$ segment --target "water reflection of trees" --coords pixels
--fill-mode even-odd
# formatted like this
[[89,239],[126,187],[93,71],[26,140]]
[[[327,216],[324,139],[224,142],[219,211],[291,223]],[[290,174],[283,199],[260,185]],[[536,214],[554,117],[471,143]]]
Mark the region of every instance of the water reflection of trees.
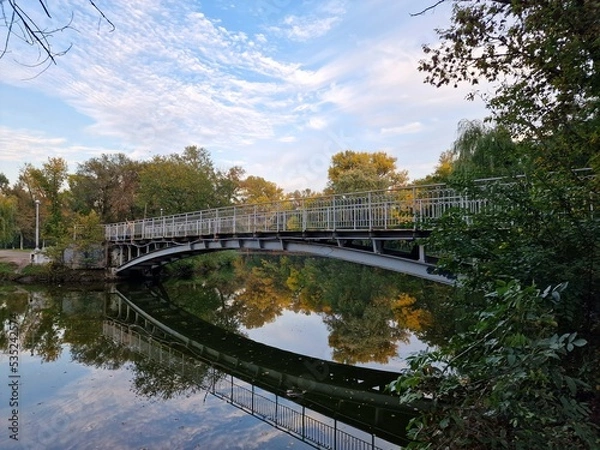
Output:
[[[444,343],[446,334],[452,332],[451,307],[444,302],[450,292],[448,287],[392,272],[335,260],[298,256],[274,256],[263,254],[249,254],[229,259],[229,264],[216,271],[202,271],[202,275],[187,282],[191,286],[202,286],[206,290],[183,294],[185,290],[181,281],[167,287],[172,300],[197,315],[216,324],[227,324],[228,329],[234,330],[241,327],[256,328],[273,321],[286,310],[322,316],[330,331],[329,340],[336,361],[350,364],[372,362],[384,363],[397,354],[399,344],[407,344],[412,333],[430,345]],[[442,323],[442,333],[437,329]]]
[[132,389],[138,395],[147,397],[167,399],[179,395],[190,394],[199,389],[198,380],[176,374],[121,345],[117,344],[103,336],[102,327],[108,293],[104,291],[73,291],[42,288],[31,288],[14,287],[0,291],[0,352],[7,353],[9,345],[8,334],[9,324],[12,320],[18,325],[20,350],[40,358],[42,363],[47,363],[57,360],[68,344],[71,359],[85,365],[110,370],[119,369],[129,364],[133,374]]

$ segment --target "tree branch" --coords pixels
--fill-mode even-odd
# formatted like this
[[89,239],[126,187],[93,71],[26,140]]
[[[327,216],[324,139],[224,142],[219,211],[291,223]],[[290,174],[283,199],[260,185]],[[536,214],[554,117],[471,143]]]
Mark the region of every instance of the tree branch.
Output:
[[434,4],[429,6],[419,12],[415,13],[410,13],[410,16],[413,17],[419,16],[424,14],[429,11],[434,9],[441,4],[447,1],[448,0],[439,0]]

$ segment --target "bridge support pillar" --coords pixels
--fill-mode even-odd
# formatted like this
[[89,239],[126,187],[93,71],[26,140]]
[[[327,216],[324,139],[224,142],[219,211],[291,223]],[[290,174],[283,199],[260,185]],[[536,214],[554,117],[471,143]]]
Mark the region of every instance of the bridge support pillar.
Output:
[[381,254],[382,252],[383,247],[383,243],[381,240],[377,240],[373,239],[372,242],[373,248],[373,252],[376,254]]

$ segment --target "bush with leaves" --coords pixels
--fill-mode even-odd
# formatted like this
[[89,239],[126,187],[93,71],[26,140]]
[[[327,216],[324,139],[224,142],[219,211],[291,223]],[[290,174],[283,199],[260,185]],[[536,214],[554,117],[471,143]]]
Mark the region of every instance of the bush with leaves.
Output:
[[560,308],[562,285],[541,292],[533,286],[523,287],[518,282],[507,282],[485,297],[485,305],[478,311],[473,310],[462,318],[470,324],[465,331],[452,337],[447,345],[439,350],[420,353],[409,358],[409,369],[389,387],[400,395],[400,402],[421,405],[422,414],[410,422],[408,433],[413,442],[408,448],[415,449],[573,449],[600,448],[600,439],[597,427],[591,423],[589,407],[579,399],[581,391],[590,388],[582,380],[567,373],[564,362],[568,355],[586,345],[586,341],[574,333],[557,334],[558,326],[554,312]]

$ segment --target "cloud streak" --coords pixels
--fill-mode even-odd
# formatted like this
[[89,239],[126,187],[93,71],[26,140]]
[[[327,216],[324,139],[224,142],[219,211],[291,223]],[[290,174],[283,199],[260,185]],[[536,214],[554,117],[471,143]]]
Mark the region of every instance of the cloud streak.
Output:
[[[99,25],[94,8],[84,8],[73,0],[63,0],[58,3],[62,17],[73,10],[77,35],[57,35],[57,46],[65,47],[75,40],[75,46],[52,68],[30,81],[23,82],[33,71],[8,59],[0,60],[4,83],[47,94],[88,117],[92,123],[81,130],[86,141],[75,143],[60,139],[64,132],[58,128],[53,136],[40,135],[34,123],[25,123],[17,130],[0,130],[5,139],[17,138],[12,150],[1,156],[6,160],[19,155],[38,162],[35,139],[49,140],[51,155],[69,154],[69,162],[80,162],[98,150],[122,151],[134,157],[179,152],[188,144],[207,147],[220,167],[232,161],[242,164],[248,173],[269,179],[290,190],[324,185],[328,174],[321,157],[346,149],[365,150],[384,149],[401,160],[411,159],[415,168],[427,163],[431,169],[444,147],[430,137],[435,133],[448,144],[459,119],[481,113],[482,107],[464,106],[464,91],[447,91],[441,96],[424,84],[416,68],[423,36],[415,32],[419,25],[411,22],[399,27],[397,21],[421,3],[411,1],[402,6],[378,1],[349,6],[340,0],[316,4],[281,3],[250,24],[248,10],[207,11],[194,2],[168,0],[162,3],[139,0],[108,5],[104,11],[115,25],[114,33]],[[424,139],[429,134],[428,149],[415,149],[419,157],[406,158],[407,137]],[[346,135],[343,145],[331,136]],[[29,147],[23,130],[31,130]],[[421,168],[412,177],[425,175]],[[72,150],[81,146],[81,154]]]

